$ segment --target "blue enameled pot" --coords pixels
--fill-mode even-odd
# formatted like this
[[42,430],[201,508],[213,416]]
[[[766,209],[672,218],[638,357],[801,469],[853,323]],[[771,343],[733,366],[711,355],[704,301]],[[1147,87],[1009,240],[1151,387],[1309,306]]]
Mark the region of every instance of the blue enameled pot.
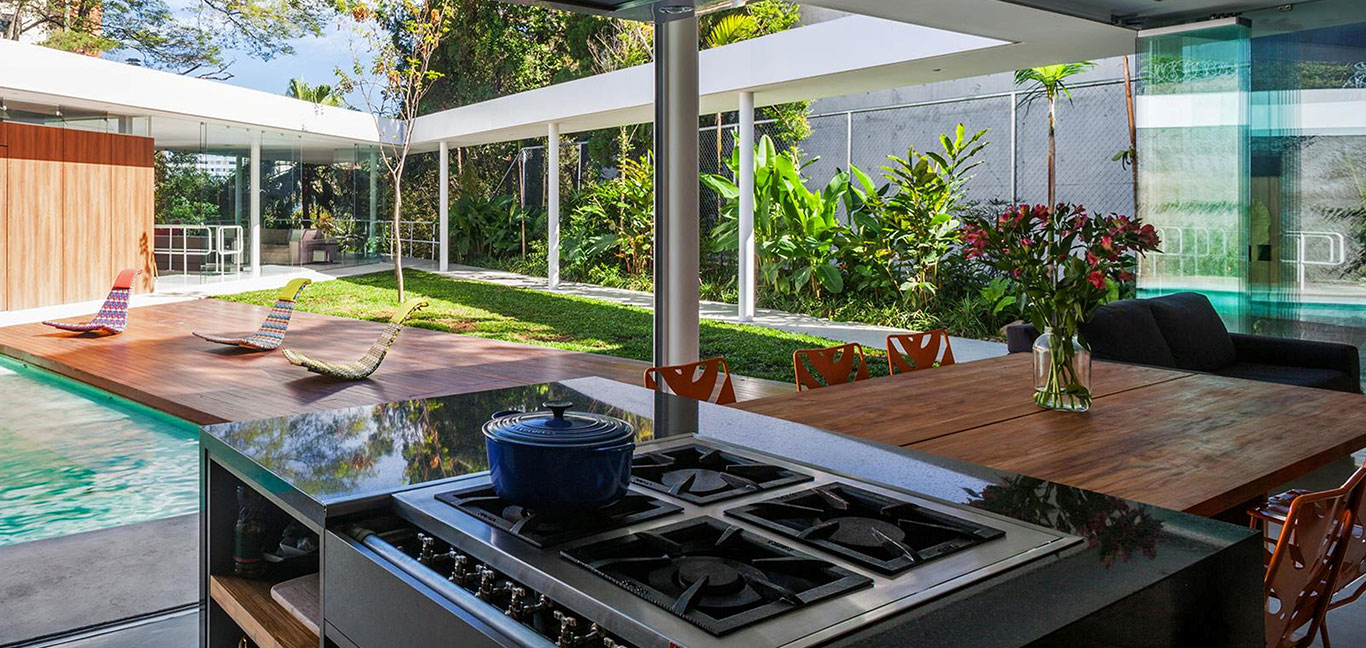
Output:
[[616,502],[625,495],[630,483],[631,461],[635,445],[635,429],[628,423],[609,416],[567,411],[574,405],[566,400],[543,404],[548,411],[526,413],[501,412],[483,426],[493,488],[500,497],[514,504],[542,510],[576,510],[600,508]]

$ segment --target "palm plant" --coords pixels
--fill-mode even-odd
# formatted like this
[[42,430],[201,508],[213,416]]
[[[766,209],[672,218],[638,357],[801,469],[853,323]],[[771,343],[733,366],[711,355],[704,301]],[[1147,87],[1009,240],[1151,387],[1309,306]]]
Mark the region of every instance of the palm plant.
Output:
[[331,85],[325,84],[311,85],[300,79],[290,79],[285,95],[290,97],[317,104],[329,106],[342,106],[342,98]]
[[1015,83],[1019,85],[1033,84],[1026,101],[1032,100],[1041,96],[1046,98],[1048,106],[1047,198],[1047,204],[1051,207],[1056,205],[1056,150],[1055,143],[1057,98],[1061,95],[1071,100],[1070,88],[1067,83],[1067,79],[1094,67],[1095,63],[1088,61],[1074,63],[1060,64],[1016,70]]
[[[714,24],[704,39],[704,45],[707,49],[719,47],[736,43],[752,38],[759,32],[759,25],[756,19],[748,13],[735,13],[722,18]],[[716,160],[718,173],[723,168],[723,113],[718,112],[715,116]],[[719,195],[717,199],[718,213],[721,209],[723,202]]]

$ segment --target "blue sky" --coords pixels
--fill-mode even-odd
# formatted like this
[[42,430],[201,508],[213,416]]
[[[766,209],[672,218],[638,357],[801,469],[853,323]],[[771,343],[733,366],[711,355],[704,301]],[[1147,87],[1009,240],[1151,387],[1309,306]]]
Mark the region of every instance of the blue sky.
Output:
[[290,42],[296,51],[293,55],[278,57],[268,62],[256,59],[243,52],[228,52],[228,58],[236,60],[228,71],[235,76],[223,82],[276,94],[283,94],[291,78],[299,78],[311,84],[325,83],[335,84],[334,70],[338,67],[350,70],[354,58],[350,43],[353,38],[349,26],[340,27],[334,22],[323,36],[299,39]]

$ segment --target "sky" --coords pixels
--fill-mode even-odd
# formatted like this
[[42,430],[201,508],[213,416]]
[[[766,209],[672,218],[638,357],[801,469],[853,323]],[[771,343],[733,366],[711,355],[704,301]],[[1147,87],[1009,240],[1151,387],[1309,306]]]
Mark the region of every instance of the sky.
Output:
[[322,36],[298,39],[290,41],[296,52],[292,55],[280,56],[268,61],[261,61],[244,52],[230,51],[225,53],[227,58],[235,61],[227,71],[235,76],[221,82],[276,94],[284,94],[291,78],[298,78],[313,85],[321,83],[334,85],[336,81],[335,68],[351,69],[354,58],[351,41],[355,40],[363,46],[363,42],[354,36],[349,25],[340,25],[334,20]]

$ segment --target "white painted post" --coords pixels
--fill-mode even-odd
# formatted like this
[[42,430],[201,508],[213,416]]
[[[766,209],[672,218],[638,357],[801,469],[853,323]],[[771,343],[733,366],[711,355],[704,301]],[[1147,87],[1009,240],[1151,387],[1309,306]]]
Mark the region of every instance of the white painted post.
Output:
[[262,275],[261,260],[261,150],[262,136],[260,131],[253,131],[251,135],[249,155],[250,159],[249,182],[249,208],[250,256],[253,278],[258,278]]
[[439,238],[438,271],[443,272],[448,271],[449,261],[449,202],[448,197],[449,175],[449,150],[448,143],[442,139],[439,143]]
[[550,289],[558,288],[560,281],[560,137],[560,127],[558,123],[549,123],[548,128],[547,170],[548,252],[548,280]]
[[740,321],[752,321],[755,314],[756,291],[755,262],[756,253],[754,232],[755,188],[754,170],[755,164],[754,137],[754,97],[752,92],[740,92],[739,129],[736,145],[740,153],[738,177],[739,193],[739,240],[738,269],[739,295],[738,314]]

